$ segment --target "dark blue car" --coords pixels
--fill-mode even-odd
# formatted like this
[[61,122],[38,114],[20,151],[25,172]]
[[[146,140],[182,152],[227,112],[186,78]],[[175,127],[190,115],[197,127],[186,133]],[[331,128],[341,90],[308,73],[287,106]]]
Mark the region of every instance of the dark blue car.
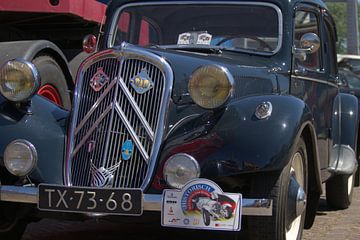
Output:
[[[250,232],[251,239],[301,239],[303,228],[310,228],[315,218],[317,206],[325,182],[327,202],[334,208],[343,209],[350,205],[353,186],[358,184],[355,172],[357,168],[359,120],[357,97],[340,91],[335,46],[336,34],[333,18],[320,0],[205,1],[114,1],[109,2],[105,24],[97,42],[88,36],[84,42],[86,50],[97,50],[82,63],[78,71],[71,111],[67,111],[36,94],[41,80],[34,65],[21,59],[16,59],[3,64],[0,72],[0,239],[19,239],[28,223],[40,217],[66,216],[73,219],[95,218],[110,218],[114,220],[129,216],[146,220],[149,213],[154,212],[179,227],[188,228],[192,222],[199,228],[216,230],[220,221],[208,221],[210,215],[202,209],[204,220],[196,215],[182,219],[178,197],[185,185],[189,189],[206,186],[195,191],[206,196],[215,185],[222,190],[221,194],[238,202],[230,208],[235,212],[222,220],[234,230],[244,229]],[[200,179],[197,186],[187,186],[195,179]]]

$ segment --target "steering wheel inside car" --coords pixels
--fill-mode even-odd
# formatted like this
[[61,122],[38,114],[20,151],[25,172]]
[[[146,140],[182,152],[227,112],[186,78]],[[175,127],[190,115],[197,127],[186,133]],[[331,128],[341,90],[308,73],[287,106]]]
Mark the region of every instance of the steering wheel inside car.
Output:
[[260,50],[271,51],[272,48],[268,43],[261,39],[255,36],[245,35],[233,35],[231,36],[224,36],[222,40],[221,40],[215,45],[218,46],[219,46],[229,41],[240,38],[245,39],[243,38],[248,38],[254,40],[260,44],[260,48],[257,48]]

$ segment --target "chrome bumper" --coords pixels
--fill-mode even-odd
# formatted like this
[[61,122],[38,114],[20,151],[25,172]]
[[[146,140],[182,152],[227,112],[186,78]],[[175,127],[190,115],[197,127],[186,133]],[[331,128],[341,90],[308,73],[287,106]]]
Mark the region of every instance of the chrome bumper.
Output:
[[[38,189],[35,187],[28,187],[0,185],[0,201],[17,202],[21,203],[38,204]],[[253,216],[272,216],[272,199],[254,199],[242,198],[242,215]],[[143,211],[161,211],[162,195],[156,194],[143,194]]]

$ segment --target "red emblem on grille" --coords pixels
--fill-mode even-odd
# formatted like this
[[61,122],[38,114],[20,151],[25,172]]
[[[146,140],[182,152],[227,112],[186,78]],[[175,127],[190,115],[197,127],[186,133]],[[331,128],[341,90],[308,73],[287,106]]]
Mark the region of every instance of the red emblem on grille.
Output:
[[97,92],[100,91],[109,80],[109,78],[104,72],[102,67],[98,68],[96,73],[95,74],[91,79],[90,81],[90,85],[93,89],[93,90]]

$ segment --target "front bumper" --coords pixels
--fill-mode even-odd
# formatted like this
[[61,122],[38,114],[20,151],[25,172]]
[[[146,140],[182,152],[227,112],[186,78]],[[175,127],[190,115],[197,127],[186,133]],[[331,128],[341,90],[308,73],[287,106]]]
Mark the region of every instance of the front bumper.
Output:
[[[0,185],[0,201],[15,202],[33,204],[38,204],[38,189],[35,187],[28,187],[16,186]],[[242,215],[247,216],[272,216],[272,211],[273,205],[271,199],[256,199],[242,198]],[[156,194],[143,194],[143,211],[161,211],[162,195]]]

